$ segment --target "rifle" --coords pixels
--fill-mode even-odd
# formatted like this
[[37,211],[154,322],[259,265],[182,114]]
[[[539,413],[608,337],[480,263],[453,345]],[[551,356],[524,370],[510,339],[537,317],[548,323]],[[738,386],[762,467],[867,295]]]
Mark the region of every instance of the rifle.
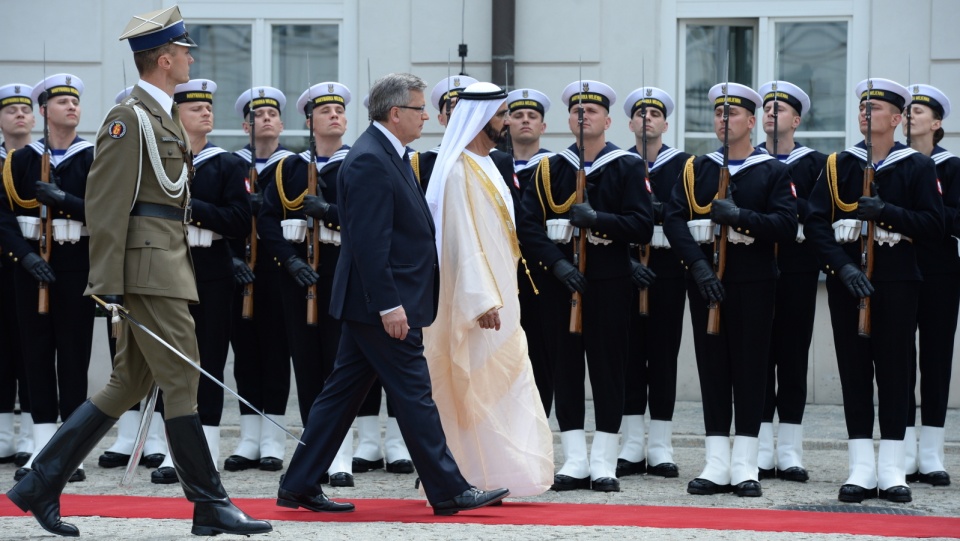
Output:
[[[645,185],[649,186],[649,169],[647,157],[647,140],[646,127],[647,129],[646,105],[646,101],[641,101],[642,127],[642,151],[641,155],[643,163]],[[638,310],[640,316],[649,316],[649,292],[647,287],[639,289]],[[649,266],[650,252],[651,248],[649,243],[639,246],[639,260],[641,265]],[[645,59],[642,59],[642,79],[645,79]],[[651,192],[651,197],[652,201],[656,201],[656,194]],[[642,82],[642,85],[646,91],[645,82]],[[643,95],[640,100],[644,100]]]
[[[314,103],[308,94],[308,100],[305,106],[305,110],[309,132],[309,139],[310,161],[307,172],[307,193],[311,195],[317,195],[318,189],[318,174],[316,164],[315,137],[312,116],[314,108]],[[320,234],[318,221],[311,216],[307,216],[307,262],[316,273],[319,265],[319,255],[320,249],[319,240]],[[306,296],[307,304],[307,311],[306,320],[308,325],[315,327],[318,323],[317,296],[317,286],[316,282],[308,287]]]
[[[912,103],[908,103],[906,109],[906,146],[911,147],[911,132],[912,110]],[[910,79],[910,57],[908,54],[908,82]]]
[[773,157],[779,160],[778,147],[779,140],[778,127],[779,106],[778,105],[778,93],[777,89],[778,85],[778,81],[775,80],[772,84],[772,89],[774,97],[773,102],[773,128],[774,134],[772,151]]
[[[865,137],[865,142],[867,161],[863,174],[863,182],[862,195],[868,197],[872,195],[872,189],[875,171],[872,159],[872,139],[871,135],[872,121],[872,112],[871,93],[873,86],[872,80],[868,79],[867,86],[867,98],[865,104],[865,118],[867,126]],[[861,240],[861,269],[869,281],[872,277],[874,262],[874,253],[873,246],[875,238],[875,225],[873,221],[868,221],[863,224],[866,228],[866,241]],[[858,309],[858,335],[865,338],[869,338],[871,333],[871,309],[870,296],[860,298]]]
[[[50,183],[50,153],[48,121],[49,111],[47,104],[49,95],[46,88],[45,53],[44,45],[44,89],[39,97],[40,105],[45,108],[43,119],[43,134],[44,138],[43,153],[41,159],[41,182]],[[39,253],[43,260],[49,264],[51,257],[52,239],[52,220],[50,216],[50,208],[46,205],[40,204],[41,234],[39,241]],[[45,315],[49,313],[49,284],[45,282],[38,282],[38,314]]]
[[[250,193],[258,193],[258,174],[256,166],[255,111],[251,106],[248,114],[248,121],[250,128],[250,148],[251,156],[248,174],[249,189]],[[251,232],[247,240],[245,251],[245,261],[252,271],[255,269],[258,248],[257,243],[257,218],[254,214],[251,221]],[[244,285],[242,296],[242,318],[248,320],[253,319],[254,311],[253,297],[255,284],[251,282]],[[253,87],[250,91],[251,104],[253,100]]]
[[[723,111],[724,137],[722,151],[723,157],[719,177],[718,185],[717,200],[725,199],[729,185],[729,153],[728,132],[730,107],[728,97],[729,71],[727,71],[728,78],[728,82],[723,85],[722,90],[724,97]],[[725,270],[727,242],[727,227],[721,225],[713,243],[714,255],[714,270],[721,281]],[[712,301],[708,304],[707,335],[719,335],[719,330],[720,307],[718,302]],[[727,70],[729,70],[729,50],[727,56]]]
[[[462,5],[461,28],[461,41],[463,42],[458,45],[458,53],[461,59],[461,67],[460,76],[466,76],[467,74],[465,70],[465,63],[468,52],[468,47],[465,41],[465,6],[466,0],[463,0]],[[449,115],[448,120],[449,122]]]
[[[585,202],[586,182],[586,175],[584,167],[584,153],[583,124],[584,110],[582,104],[583,83],[581,74],[581,84],[578,107],[579,145],[578,151],[579,155],[579,166],[576,178],[576,186],[575,203],[579,204]],[[586,246],[587,232],[582,228],[578,228],[577,238],[573,244],[573,263],[582,275],[586,272]],[[582,294],[574,290],[571,300],[571,309],[569,325],[569,332],[573,334],[582,334]]]

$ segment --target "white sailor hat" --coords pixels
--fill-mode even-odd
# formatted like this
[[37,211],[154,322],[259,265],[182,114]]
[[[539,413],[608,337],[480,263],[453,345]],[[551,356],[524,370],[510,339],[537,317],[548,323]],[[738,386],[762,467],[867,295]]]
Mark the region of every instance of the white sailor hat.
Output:
[[297,109],[301,114],[305,114],[306,105],[311,99],[315,107],[323,104],[330,103],[340,104],[345,107],[351,101],[351,91],[344,85],[337,82],[323,82],[312,86],[302,93],[297,102]]
[[669,117],[672,113],[674,109],[674,102],[669,94],[664,90],[654,87],[642,87],[635,90],[628,95],[623,105],[624,111],[629,118],[632,118],[635,112],[642,107],[654,107],[662,111],[665,117]]
[[369,97],[370,97],[369,93],[365,95],[362,102],[364,107],[369,109]]
[[715,84],[708,92],[708,100],[714,103],[714,109],[718,106],[722,106],[726,100],[731,105],[739,106],[746,109],[753,115],[762,102],[761,97],[756,91],[742,84],[731,82]]
[[609,86],[601,82],[592,80],[579,80],[573,82],[566,86],[562,93],[561,99],[563,103],[568,103],[568,110],[582,100],[583,103],[594,103],[602,106],[609,111],[609,107],[616,103],[617,96],[614,90]]
[[130,20],[118,40],[128,40],[132,51],[137,52],[153,49],[168,44],[174,44],[187,47],[194,47],[198,45],[188,36],[178,5],[136,16]]
[[63,73],[50,76],[36,83],[33,88],[31,95],[34,101],[41,105],[40,95],[46,90],[47,94],[47,99],[63,95],[71,96],[79,99],[83,92],[84,88],[83,82],[80,78],[70,74]]
[[238,98],[235,104],[235,111],[245,119],[249,114],[250,110],[266,106],[274,107],[282,113],[286,103],[286,97],[281,91],[273,87],[265,86],[259,86],[244,91]]
[[0,109],[9,105],[22,104],[29,105],[32,109],[34,101],[31,95],[34,88],[28,85],[17,83],[0,86]]
[[475,78],[463,75],[455,75],[443,79],[435,85],[431,93],[431,104],[439,111],[444,112],[444,105],[448,99],[456,98],[463,89],[472,84],[478,82]]
[[776,100],[785,102],[789,105],[801,116],[810,110],[811,104],[809,97],[804,91],[797,86],[786,81],[770,81],[761,86],[758,91],[762,98],[764,107],[768,102]]
[[213,96],[217,89],[217,85],[214,81],[206,79],[192,79],[186,83],[179,84],[175,87],[173,99],[175,103],[194,102],[199,101],[213,103]]
[[115,97],[115,104],[119,104],[128,97],[133,90],[134,86],[129,86],[117,93]]
[[509,92],[507,96],[507,102],[509,110],[512,114],[515,110],[524,109],[532,109],[539,112],[543,116],[550,108],[551,102],[545,94],[539,91],[528,88],[522,88]]
[[[926,105],[939,114],[941,120],[945,119],[950,115],[951,106],[949,98],[938,89],[932,86],[925,84],[913,84],[909,87],[912,97],[911,103],[916,103]],[[0,107],[2,107],[2,102],[0,102]]]
[[860,102],[866,100],[869,92],[870,99],[875,99],[893,104],[896,108],[902,111],[907,103],[911,101],[912,97],[909,91],[897,82],[888,79],[876,78],[862,80],[856,87],[855,93],[858,97]]

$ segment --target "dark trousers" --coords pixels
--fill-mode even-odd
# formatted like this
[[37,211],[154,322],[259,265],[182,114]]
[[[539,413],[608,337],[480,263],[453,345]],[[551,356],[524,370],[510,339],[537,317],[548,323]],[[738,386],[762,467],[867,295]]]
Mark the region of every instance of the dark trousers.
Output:
[[772,423],[775,411],[782,423],[801,424],[807,396],[807,377],[809,349],[812,340],[819,272],[791,274],[781,274],[777,282],[775,306],[762,421]]
[[[264,262],[255,268],[254,297],[254,310],[253,319],[242,319],[242,286],[237,286],[234,293],[230,340],[234,353],[234,371],[238,393],[263,412],[268,414],[281,415],[285,414],[290,384],[290,353],[283,323],[284,315],[280,295],[280,276],[277,268],[268,268],[269,262]],[[255,415],[250,408],[240,403],[240,415]]]
[[872,438],[874,421],[874,376],[877,384],[879,405],[878,410],[881,439],[903,440],[905,431],[909,401],[914,333],[916,328],[919,282],[874,282],[875,291],[871,298],[871,338],[860,337],[857,332],[859,299],[853,297],[839,280],[832,276],[827,279],[828,298],[843,398],[844,410],[849,439]]
[[[524,266],[520,265],[518,273],[519,302],[520,306],[520,322],[526,336],[528,347],[528,351],[534,378],[546,415],[550,415],[553,400],[554,388],[554,378],[552,358],[547,354],[543,327],[540,321],[540,296],[535,293],[527,274]],[[553,276],[538,274],[532,277],[538,285],[548,280],[555,280]]]
[[543,284],[538,284],[541,294],[541,317],[548,357],[554,359],[554,392],[555,412],[561,431],[579,430],[584,428],[585,404],[585,371],[589,370],[595,409],[596,430],[609,433],[619,433],[624,404],[624,368],[628,345],[630,294],[632,286],[626,277],[599,281],[590,281],[582,303],[582,335],[569,333],[570,303],[571,295],[568,289],[556,279],[543,280]]
[[[190,305],[189,310],[195,321],[197,338],[202,368],[222,383],[224,376],[224,369],[228,355],[230,332],[230,321],[235,283],[231,275],[224,279],[207,281],[198,283],[199,304]],[[198,412],[202,425],[219,426],[223,414],[224,390],[206,377],[201,377],[198,389]]]
[[332,372],[340,336],[340,324],[329,315],[328,310],[332,285],[332,276],[321,275],[316,288],[318,315],[318,324],[311,326],[306,323],[307,306],[306,295],[308,289],[298,286],[289,274],[283,273],[280,277],[280,287],[287,338],[292,356],[302,424],[306,426],[312,403],[323,389],[325,380]]
[[[917,324],[919,335],[919,366],[920,370],[921,422],[923,426],[944,427],[947,410],[954,349],[954,340],[957,328],[960,305],[960,274],[926,274],[920,288],[917,315]],[[916,398],[915,393],[917,352],[914,348],[914,364],[911,373],[907,426],[916,426]]]
[[403,342],[388,336],[381,325],[370,325],[348,321],[343,323],[342,334],[335,366],[324,389],[313,404],[302,438],[305,445],[298,445],[289,465],[282,488],[299,493],[315,494],[321,475],[326,472],[340,447],[375,377],[379,377],[387,393],[395,403],[398,424],[418,472],[428,499],[433,504],[450,499],[466,490],[470,486],[462,476],[447,446],[436,406],[432,398],[430,378],[423,352],[422,329],[411,329]]
[[17,268],[15,274],[17,316],[19,320],[23,359],[29,388],[31,412],[35,424],[55,423],[59,417],[64,420],[87,398],[87,379],[91,353],[95,306],[92,300],[83,296],[87,281],[87,271],[56,271],[56,281],[49,285],[49,314],[38,315],[38,282],[24,270]]
[[736,435],[754,437],[758,435],[762,416],[767,363],[774,307],[775,280],[744,283],[723,283],[726,295],[720,306],[720,326],[718,335],[712,336],[706,333],[708,308],[695,283],[689,280],[687,284],[696,357],[702,397],[705,432],[707,436],[728,436],[734,419]]
[[[362,404],[358,413],[358,417],[373,416],[378,416],[381,408],[381,401],[383,394],[383,388],[378,378],[376,378],[373,383],[367,395]],[[387,413],[389,417],[395,417],[395,413],[389,397],[387,397]]]
[[638,309],[639,293],[636,289],[632,294],[630,313],[630,343],[629,356],[625,366],[625,390],[624,415],[645,415],[648,401],[652,420],[671,421],[673,415],[676,396],[677,376],[677,361],[681,343],[684,312],[686,299],[685,283],[682,278],[672,279],[658,279],[648,291],[649,316],[640,316]]
[[0,413],[13,413],[19,391],[19,405],[22,413],[30,413],[30,402],[25,370],[20,343],[21,339],[16,307],[15,269],[18,263],[6,258],[0,269]]

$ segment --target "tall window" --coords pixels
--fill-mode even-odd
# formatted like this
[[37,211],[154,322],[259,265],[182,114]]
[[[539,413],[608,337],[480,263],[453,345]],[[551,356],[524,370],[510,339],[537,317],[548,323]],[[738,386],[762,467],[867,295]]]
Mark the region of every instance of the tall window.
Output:
[[258,20],[243,24],[190,24],[191,35],[199,45],[193,52],[196,61],[191,71],[192,77],[213,79],[219,86],[214,100],[215,129],[209,136],[214,143],[228,150],[236,150],[249,142],[249,136],[242,131],[243,120],[233,107],[243,91],[255,85],[275,86],[285,94],[287,103],[282,115],[284,130],[279,142],[289,150],[298,151],[306,149],[308,134],[303,117],[297,110],[296,101],[309,85],[338,79],[340,24],[282,24]]

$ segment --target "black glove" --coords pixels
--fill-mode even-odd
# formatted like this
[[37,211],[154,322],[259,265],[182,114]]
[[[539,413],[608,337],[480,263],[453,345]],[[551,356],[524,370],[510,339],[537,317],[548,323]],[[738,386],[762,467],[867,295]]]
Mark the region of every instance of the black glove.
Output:
[[106,303],[111,304],[122,305],[123,301],[123,295],[98,295],[98,297]]
[[739,216],[740,210],[737,206],[732,197],[732,189],[728,187],[725,199],[716,199],[712,202],[710,214],[711,220],[717,224],[726,225],[735,225],[739,220]]
[[839,277],[841,281],[852,295],[856,298],[863,298],[868,297],[874,292],[874,288],[864,273],[853,264],[849,263],[842,266],[839,271]]
[[631,279],[633,283],[637,288],[644,289],[649,287],[654,283],[656,276],[654,272],[648,267],[635,260],[631,259],[631,264],[632,270]]
[[241,259],[233,256],[232,261],[235,282],[239,285],[245,285],[253,282],[255,278],[255,275],[248,265]]
[[724,289],[721,282],[707,261],[703,259],[699,259],[691,265],[689,271],[691,276],[697,284],[701,295],[704,300],[715,302],[721,302],[725,295]]
[[653,220],[655,224],[663,222],[664,216],[664,204],[655,197],[652,197],[652,201],[651,201],[653,213]]
[[303,212],[308,215],[318,220],[322,220],[324,216],[331,206],[318,191],[318,195],[305,195],[303,202]]
[[43,204],[53,206],[60,206],[66,198],[66,193],[55,184],[51,182],[44,182],[39,180],[35,182],[36,199]]
[[879,197],[877,188],[875,184],[872,185],[872,196],[861,196],[858,201],[857,216],[860,220],[873,221],[877,220],[880,216],[881,212],[885,206],[884,201]]
[[302,259],[296,256],[292,256],[284,262],[285,269],[300,287],[308,287],[316,283],[320,276]]
[[575,291],[584,294],[587,285],[586,280],[582,273],[570,262],[565,259],[560,259],[553,265],[552,270],[553,274],[569,289],[572,294]]
[[55,282],[55,276],[53,271],[49,264],[39,255],[33,252],[29,252],[21,259],[21,263],[25,270],[35,279],[39,282],[50,283]]
[[574,204],[571,206],[570,213],[570,223],[576,227],[587,228],[591,227],[596,224],[598,218],[596,212],[586,199],[584,203]]
[[249,199],[251,210],[252,216],[257,216],[259,213],[262,206],[263,200],[263,196],[261,192],[256,192],[254,193],[249,193]]

